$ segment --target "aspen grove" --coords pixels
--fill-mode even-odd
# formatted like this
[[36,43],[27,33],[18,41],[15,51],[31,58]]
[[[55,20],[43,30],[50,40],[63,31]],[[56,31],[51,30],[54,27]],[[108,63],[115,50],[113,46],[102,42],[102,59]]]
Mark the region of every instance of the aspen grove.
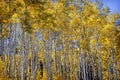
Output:
[[103,3],[102,0],[92,0],[94,1],[86,0],[29,0],[0,0],[0,80],[120,80],[120,23],[116,25],[116,23],[120,18],[120,14],[116,13],[111,13],[108,7],[103,7]]

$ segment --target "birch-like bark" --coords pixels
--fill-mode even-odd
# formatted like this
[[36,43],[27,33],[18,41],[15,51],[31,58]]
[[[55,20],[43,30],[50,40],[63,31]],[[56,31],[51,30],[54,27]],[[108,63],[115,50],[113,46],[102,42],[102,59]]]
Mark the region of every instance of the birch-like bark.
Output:
[[24,37],[25,39],[24,35],[25,35],[23,30],[22,37],[22,74],[21,79],[24,80],[25,80],[24,77],[24,69],[25,57],[24,50],[25,50],[24,46],[25,48],[24,41]]
[[111,54],[112,54],[112,56],[113,68],[114,80],[117,80],[117,75],[116,66],[115,55],[115,51],[113,47]]

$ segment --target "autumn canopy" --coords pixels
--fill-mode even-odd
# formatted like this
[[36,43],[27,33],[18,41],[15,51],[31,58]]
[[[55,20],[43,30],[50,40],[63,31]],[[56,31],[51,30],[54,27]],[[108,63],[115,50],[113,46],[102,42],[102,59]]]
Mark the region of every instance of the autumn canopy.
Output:
[[88,0],[58,0],[54,1],[48,0],[0,0],[0,80],[119,80],[120,78],[120,25],[115,25],[118,20],[120,19],[120,15],[117,13],[110,13],[108,7],[103,7],[102,0],[95,0],[91,2]]

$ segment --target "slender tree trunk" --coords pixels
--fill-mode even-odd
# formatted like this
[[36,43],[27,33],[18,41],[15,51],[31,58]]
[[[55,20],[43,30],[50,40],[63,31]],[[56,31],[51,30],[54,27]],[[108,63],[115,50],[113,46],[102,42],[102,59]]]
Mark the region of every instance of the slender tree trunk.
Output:
[[117,73],[116,68],[115,55],[115,51],[116,50],[112,49],[112,56],[113,68],[114,80],[117,80]]
[[24,78],[24,69],[25,57],[24,50],[25,50],[24,46],[25,48],[24,40],[25,36],[24,38],[24,32],[23,30],[22,37],[22,80],[26,80]]

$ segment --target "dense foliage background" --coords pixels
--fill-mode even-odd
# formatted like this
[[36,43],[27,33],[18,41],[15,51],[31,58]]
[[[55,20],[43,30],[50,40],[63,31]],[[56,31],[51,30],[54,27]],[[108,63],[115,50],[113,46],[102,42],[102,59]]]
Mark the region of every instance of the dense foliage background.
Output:
[[0,80],[120,80],[120,50],[120,22],[119,24],[120,15],[117,13],[110,13],[108,7],[103,7],[102,0],[94,0],[92,3],[88,0],[58,0],[54,1],[48,0],[0,0]]

